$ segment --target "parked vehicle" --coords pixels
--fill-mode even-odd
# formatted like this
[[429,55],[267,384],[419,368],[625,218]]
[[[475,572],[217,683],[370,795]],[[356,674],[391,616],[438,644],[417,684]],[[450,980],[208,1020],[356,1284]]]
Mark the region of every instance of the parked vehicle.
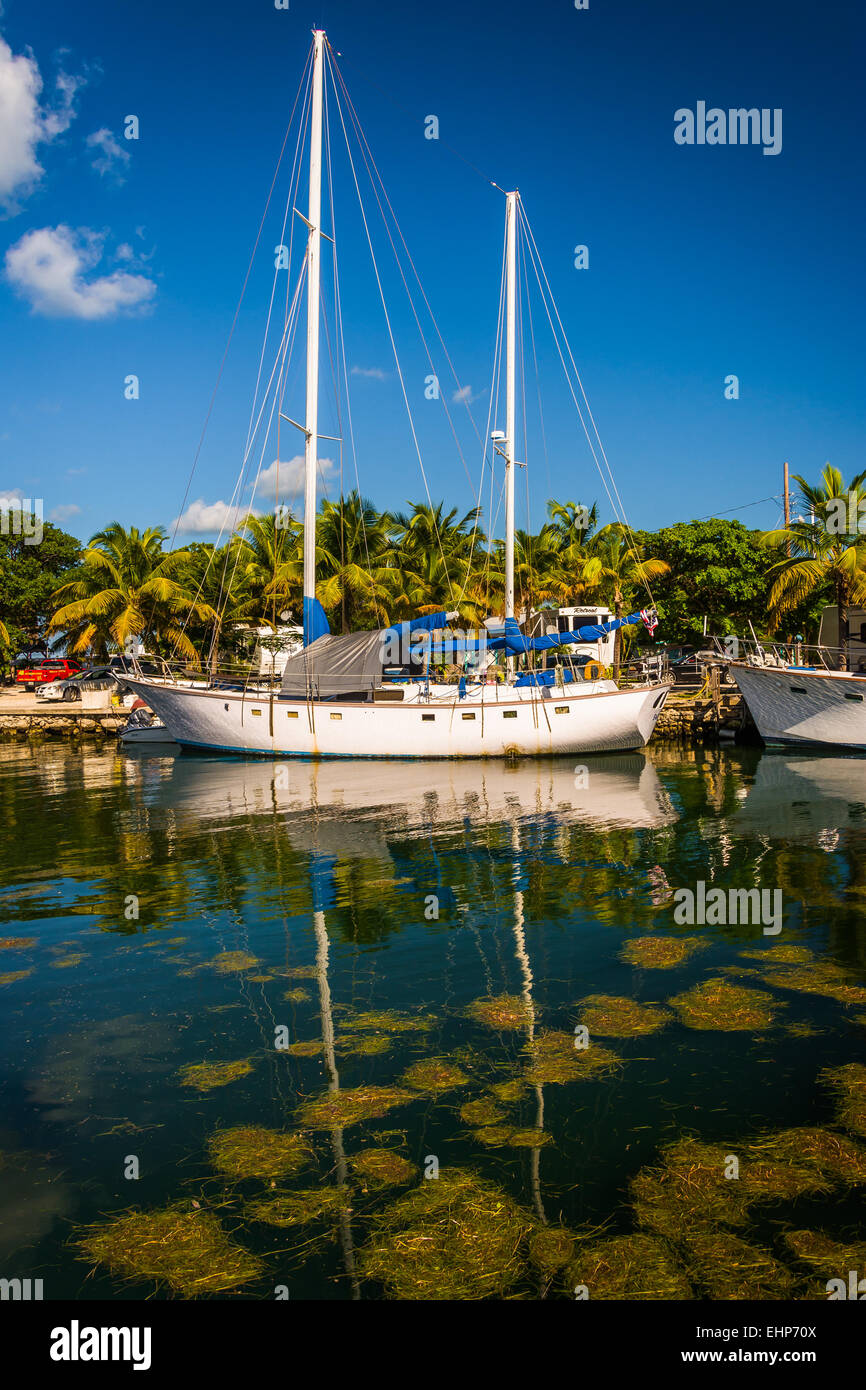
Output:
[[[111,689],[115,694],[129,693],[124,678],[126,671],[122,658],[111,658],[108,663],[80,670],[67,678],[39,688],[36,693],[38,699],[52,701],[80,701],[82,689]],[[163,674],[161,664],[156,661],[145,661],[138,664],[142,674],[157,676]]]
[[16,685],[22,686],[29,691],[60,681],[64,681],[80,672],[82,668],[80,661],[69,658],[46,658],[40,661],[24,663],[16,669],[15,679]]

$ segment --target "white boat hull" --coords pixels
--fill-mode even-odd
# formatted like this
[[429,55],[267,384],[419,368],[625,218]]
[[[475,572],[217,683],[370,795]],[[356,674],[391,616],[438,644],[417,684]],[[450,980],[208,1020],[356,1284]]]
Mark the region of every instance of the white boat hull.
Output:
[[668,686],[593,689],[577,694],[574,686],[552,692],[486,687],[480,698],[425,701],[410,689],[404,702],[302,701],[231,691],[200,691],[144,679],[128,683],[145,699],[180,745],[273,757],[471,758],[536,756],[638,749],[649,741],[668,693]]
[[866,750],[866,679],[835,672],[809,672],[773,667],[762,667],[733,663],[730,668],[762,739],[769,744],[812,744]]

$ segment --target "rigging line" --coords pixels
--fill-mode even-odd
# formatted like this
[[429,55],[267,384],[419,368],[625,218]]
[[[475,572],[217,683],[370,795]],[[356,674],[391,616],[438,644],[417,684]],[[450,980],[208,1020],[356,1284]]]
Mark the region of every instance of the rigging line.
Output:
[[[438,382],[438,374],[405,273],[379,194],[379,188],[393,220],[396,231],[405,251],[427,309],[460,393],[461,403],[465,406],[476,435],[480,438],[467,398],[463,393],[466,389],[459,379],[447,352],[441,332],[425,293],[391,202],[357,115],[343,83],[344,96],[351,116],[371,185],[415,322],[429,364]],[[439,398],[443,407],[454,442],[477,505],[478,493],[466,463],[465,456],[444,393],[440,393]]]
[[[640,574],[640,580],[646,589],[651,605],[655,602],[650,585],[643,570],[632,529],[628,521],[624,506],[597,427],[558,309],[536,246],[538,261],[563,338],[586,408],[590,420],[619,506],[619,512],[627,538],[627,548],[631,553]],[[535,247],[535,239],[524,209],[523,214],[524,224],[531,242]]]
[[755,506],[768,502],[774,502],[779,504],[780,500],[778,496],[769,496],[740,506],[720,511],[716,511],[701,517],[696,518],[697,521],[703,521],[710,520],[736,512],[748,509]]
[[[566,381],[576,409],[594,461],[609,501],[614,516],[619,522],[622,528],[627,534],[627,548],[637,563],[637,555],[635,541],[627,522],[618,493],[619,506],[617,505],[599,461],[593,441],[588,429],[576,395],[574,389],[559,339],[544,292],[541,276],[546,280],[543,269],[540,265],[540,258],[537,265],[531,249],[530,254],[538,283],[542,294],[542,299],[560,360],[566,377]],[[654,599],[649,585],[645,576],[642,572],[638,581],[643,583],[650,598],[650,602],[654,604]],[[526,243],[532,246],[532,234],[524,213],[524,220],[530,240]],[[561,328],[561,322],[554,302],[553,305],[554,310]],[[563,338],[571,357],[571,353],[563,329]],[[601,442],[599,437],[599,446],[601,449]],[[572,356],[572,365],[574,365]],[[610,469],[608,464],[608,473]],[[611,483],[613,479],[611,474]]]
[[548,496],[552,496],[552,484],[549,455],[544,417],[543,404],[540,386],[540,378],[530,292],[529,287],[529,279],[526,260],[525,238],[521,238],[520,245],[524,282],[526,286],[526,303],[531,341],[537,400],[548,490]]
[[[299,97],[304,84],[304,74],[302,73],[289,121],[285,132],[281,149],[249,262],[220,367],[188,482],[182,505],[174,531],[169,549],[173,548],[178,526],[188,497],[193,477],[225,365],[257,250],[267,216],[289,135],[294,119]],[[225,520],[221,525],[215,546],[208,558],[198,586],[194,601],[196,605],[202,593],[225,528]],[[251,415],[255,408],[255,399],[257,395],[268,332],[266,328],[256,385],[256,389]],[[224,565],[217,602],[218,610],[222,601],[225,570]],[[183,636],[192,616],[191,609],[181,628],[178,638]],[[311,58],[313,50],[311,45],[306,65],[312,73]],[[271,295],[272,306],[276,280],[276,273]],[[299,142],[303,121],[303,117],[299,124]],[[246,449],[249,445],[249,425]],[[295,162],[297,162],[297,150],[299,146],[296,146]],[[177,637],[173,650],[177,651]],[[306,87],[309,91],[309,73]],[[268,322],[271,310],[269,305]],[[238,490],[236,484],[234,496]],[[151,623],[148,628],[149,635]]]
[[[276,389],[273,394],[273,399],[267,429],[263,437],[261,451],[251,495],[245,518],[238,531],[240,535],[247,529],[252,513],[252,509],[259,478],[261,474],[262,465],[273,422],[274,414],[278,408],[279,394]],[[235,549],[235,561],[229,587],[229,591],[234,581],[240,556],[241,548],[239,544]]]
[[[494,383],[498,380],[498,366],[501,342],[502,306],[504,302],[505,288],[506,246],[507,235],[504,231],[501,267],[499,313],[498,313],[491,386],[488,396],[487,418],[485,436],[482,442],[481,472],[479,482],[478,502],[470,538],[469,556],[459,602],[464,600],[472,575],[476,550],[476,540],[480,519],[483,511],[484,481],[485,469],[487,465],[487,452],[490,447],[491,425],[494,417],[493,410]],[[482,588],[485,598],[489,598],[489,585],[488,578],[490,559],[490,553],[488,544],[482,576]],[[491,448],[490,470],[491,474],[491,515],[492,507],[493,452]]]
[[[360,120],[338,67],[334,63],[334,69],[340,80],[348,106],[352,112],[354,122],[366,148],[384,198],[387,204],[416,281],[457,387],[462,390],[463,385],[454,366],[434,313],[428,299],[419,273],[416,267],[407,242],[399,223]],[[469,402],[464,401],[470,421],[477,437],[481,439]]]
[[[303,265],[299,274],[289,320],[286,324],[263,396],[258,416],[242,462],[241,469],[232,494],[229,511],[235,506],[247,477],[247,466],[252,449],[278,368],[282,375],[287,354],[293,341],[297,323],[301,288],[305,280],[306,264]],[[224,588],[225,576],[228,565],[229,553],[228,547],[225,556],[220,599],[225,594],[227,604],[237,567],[237,556],[227,593]],[[259,464],[247,513],[247,521],[250,515],[261,465]],[[263,445],[263,453],[266,446],[273,415],[273,406]],[[228,511],[218,534],[218,545],[225,528],[229,512]],[[278,401],[280,376],[277,376],[277,385],[274,390],[274,404]]]
[[[239,552],[237,547],[231,578],[227,587],[225,582],[231,553],[231,546],[229,542],[224,549],[222,573],[220,577],[220,589],[217,603],[223,607],[218,608],[220,623],[215,624],[214,631],[209,650],[208,659],[210,661],[215,651],[219,628],[226,611],[231,594],[231,588],[236,574]],[[208,564],[199,585],[198,593],[201,593],[205,579],[210,568],[211,559],[216,555],[231,513],[239,509],[239,505],[236,501],[242,489],[246,466],[252,446],[252,439],[245,452],[245,456],[220,528],[212,557],[209,557]],[[277,356],[266,389],[259,414],[252,437],[254,439],[261,421],[261,416],[264,411],[280,358],[280,352],[285,357],[286,346],[290,340],[292,324],[290,321],[286,326],[282,339],[277,351]],[[293,309],[297,306],[304,277],[303,267],[298,279],[293,305]],[[255,493],[254,485],[246,520],[249,518]],[[185,631],[188,619],[184,623],[181,632]],[[277,391],[274,395],[275,404],[277,399]],[[296,314],[292,317],[296,323]],[[270,418],[273,419],[273,407]],[[265,445],[268,440],[265,435]]]
[[[332,222],[335,305],[335,332],[339,339],[346,395],[347,421],[349,427],[361,527],[361,532],[368,575],[371,582],[371,594],[375,614],[384,618],[387,624],[387,615],[373,590],[372,567],[360,479],[350,399],[349,381],[343,324],[337,250],[336,211],[333,193],[333,166],[329,122],[326,150],[329,196]],[[345,570],[345,511],[342,478],[342,426],[340,426],[341,443],[340,530],[340,550],[341,576]],[[339,95],[334,77],[335,66],[326,40],[326,60],[330,69],[335,101],[342,121]],[[345,626],[344,578],[341,578],[341,606],[342,626]],[[328,99],[328,83],[323,83],[326,111]]]
[[[286,129],[273,177],[243,283],[206,416],[196,451],[176,524],[173,532],[169,549],[173,549],[179,522],[185,507],[222,376],[259,243],[276,182],[304,79],[303,72],[301,78],[289,122]],[[313,45],[311,44],[307,61],[309,65],[312,61]]]
[[[523,321],[523,282],[521,274],[521,264],[519,259],[516,266],[516,318],[516,339],[519,346],[518,355],[522,412],[524,470],[526,497],[527,575],[530,606],[533,589],[533,540],[531,527],[529,481],[529,452],[527,428],[525,366],[523,347],[524,338]],[[511,466],[516,467],[516,459]]]
[[501,373],[501,357],[504,329],[504,312],[506,279],[507,228],[503,228],[503,235],[499,300],[490,393],[489,397],[486,435],[482,457],[482,486],[487,450],[490,446],[490,480],[488,520],[488,537],[482,581],[482,587],[489,613],[490,581],[493,540],[493,497],[495,470],[495,451],[491,439],[491,426],[497,417],[499,394],[499,381]]
[[[237,509],[235,500],[238,496],[242,487],[245,467],[249,454],[249,448],[246,453],[223,519],[221,523],[215,544],[199,582],[193,602],[194,606],[201,595],[213,561],[218,553],[220,544],[227,525],[229,516]],[[225,613],[230,595],[230,587],[226,593],[225,578],[229,560],[230,546],[226,545],[224,555],[219,594],[217,601],[219,618],[221,621]],[[191,608],[184,620],[174,644],[173,650],[177,652],[177,643],[185,632],[193,613]],[[214,632],[209,651],[209,659],[213,654],[219,623],[214,626]],[[277,363],[275,363],[261,409],[263,412]],[[297,298],[303,278],[302,272],[296,293]],[[225,596],[225,604],[220,612],[219,608]],[[280,349],[278,347],[278,362]],[[256,423],[256,433],[259,427]],[[289,330],[287,324],[286,335]],[[232,575],[234,579],[235,567]]]
[[[355,71],[361,80],[373,88],[396,109],[409,116],[413,121],[417,120],[417,112],[408,109],[398,102],[371,79],[367,77],[361,69],[341,54],[344,63]],[[502,193],[506,192],[496,181],[490,178],[471,161],[453,146],[439,138],[436,143],[446,149],[475,173],[487,184],[495,188]]]
[[[335,97],[340,115],[352,174],[381,301],[409,423],[429,505],[432,513],[434,508],[409,400],[392,326],[385,299],[383,288],[355,167],[338,93],[335,87]],[[434,526],[450,594],[453,596],[453,588],[439,532],[434,518]]]
[[[309,117],[308,107],[311,102],[311,87],[312,69],[310,68],[305,95],[298,127],[298,135],[289,183],[279,245],[284,245],[285,230],[290,208],[294,207],[296,180],[300,178],[299,157],[303,138]],[[262,372],[270,330],[272,314],[280,272],[277,261],[275,261],[274,273],[251,409],[245,448],[249,446],[253,420],[257,404]],[[290,243],[288,251],[288,265],[292,263],[291,256],[294,233],[294,218],[290,224]],[[290,274],[286,276],[286,303],[288,307]],[[287,310],[284,319],[284,326],[287,316]]]

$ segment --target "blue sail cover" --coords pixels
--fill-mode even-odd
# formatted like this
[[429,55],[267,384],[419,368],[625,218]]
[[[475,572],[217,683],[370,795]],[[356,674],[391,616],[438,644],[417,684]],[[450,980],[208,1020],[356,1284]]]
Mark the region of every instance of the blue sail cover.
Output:
[[585,625],[577,629],[531,638],[524,637],[515,618],[506,618],[503,628],[498,628],[482,639],[448,639],[434,644],[434,652],[437,657],[479,651],[503,651],[515,655],[550,650],[560,646],[581,642],[594,642],[611,632],[640,620],[642,615],[638,612],[619,619],[613,619],[601,624]]
[[449,614],[443,611],[427,615],[423,615],[393,626],[383,632],[383,641],[401,641],[405,635],[421,632],[432,632],[443,628],[448,624]]
[[303,610],[304,648],[322,636],[330,634],[329,624],[323,608],[318,599],[305,596],[303,600]]

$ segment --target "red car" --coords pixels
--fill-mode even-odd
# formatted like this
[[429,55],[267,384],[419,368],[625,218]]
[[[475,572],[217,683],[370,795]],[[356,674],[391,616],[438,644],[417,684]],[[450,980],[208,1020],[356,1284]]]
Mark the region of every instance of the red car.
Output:
[[37,686],[68,678],[83,669],[77,660],[65,658],[47,658],[42,660],[22,665],[17,668],[15,677],[16,685],[24,685],[25,689],[32,690]]

